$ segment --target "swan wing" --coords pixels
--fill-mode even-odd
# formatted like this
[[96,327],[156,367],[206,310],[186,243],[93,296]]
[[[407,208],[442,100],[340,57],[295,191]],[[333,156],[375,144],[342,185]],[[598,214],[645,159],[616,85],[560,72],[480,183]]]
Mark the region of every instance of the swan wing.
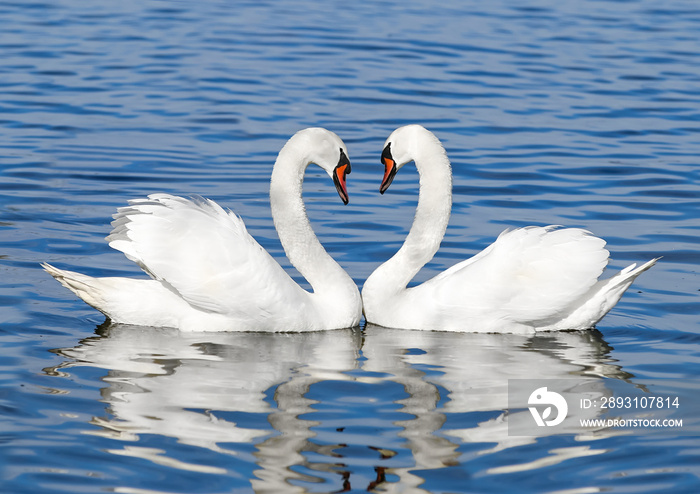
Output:
[[195,308],[204,311],[242,318],[263,318],[279,310],[286,310],[280,305],[298,306],[307,294],[259,244],[247,231],[242,220],[232,212],[226,212],[215,202],[199,197],[188,199],[166,194],[154,194],[145,199],[133,200],[114,215],[113,230],[107,238],[110,246],[122,252],[154,279],[159,281]]
[[470,315],[481,310],[522,322],[556,318],[568,313],[577,302],[589,292],[608,263],[608,252],[604,247],[606,242],[583,229],[549,227],[529,227],[504,231],[493,244],[473,257],[454,266],[427,282],[436,299],[435,303],[443,306],[445,311],[455,311],[459,307],[468,308]]

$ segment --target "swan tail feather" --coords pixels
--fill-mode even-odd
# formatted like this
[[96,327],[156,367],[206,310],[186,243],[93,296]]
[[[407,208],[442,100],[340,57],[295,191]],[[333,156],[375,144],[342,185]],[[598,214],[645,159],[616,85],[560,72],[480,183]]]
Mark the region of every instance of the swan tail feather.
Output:
[[652,259],[638,267],[636,263],[623,269],[618,273],[610,278],[599,281],[591,290],[591,294],[587,296],[586,302],[577,308],[566,318],[551,326],[537,329],[541,331],[571,329],[575,330],[592,328],[616,305],[623,295],[639,275],[654,266],[661,257]]
[[59,269],[47,263],[41,263],[42,268],[68,289],[89,305],[102,313],[113,323],[136,324],[150,326],[176,327],[180,316],[183,312],[183,302],[162,283],[154,280],[111,277],[103,277],[97,278],[71,271]]
[[616,276],[612,277],[609,281],[611,288],[615,286],[625,285],[625,290],[633,282],[635,278],[655,265],[657,261],[661,259],[660,256],[649,261],[638,267],[637,267],[636,263],[629,266],[620,271]]
[[41,263],[42,268],[58,281],[61,285],[68,289],[89,305],[103,313],[108,317],[110,317],[105,308],[106,302],[103,291],[99,287],[99,280],[95,278],[79,273],[71,271],[59,269],[47,263]]

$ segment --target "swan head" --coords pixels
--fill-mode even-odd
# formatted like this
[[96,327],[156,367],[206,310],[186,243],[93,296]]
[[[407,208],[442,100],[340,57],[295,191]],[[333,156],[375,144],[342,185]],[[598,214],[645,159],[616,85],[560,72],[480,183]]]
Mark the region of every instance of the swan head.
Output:
[[313,163],[323,169],[333,181],[340,197],[344,204],[348,204],[349,200],[346,183],[346,177],[351,171],[351,166],[344,142],[334,133],[323,128],[307,128],[294,135],[290,141],[298,142],[300,146],[307,154],[304,160],[307,165]]
[[384,193],[390,186],[397,172],[406,164],[417,159],[420,159],[426,151],[426,147],[434,149],[435,142],[441,148],[443,148],[436,136],[431,132],[420,125],[414,124],[398,128],[393,132],[386,141],[381,156],[381,161],[385,168],[385,173],[380,188],[380,193]]

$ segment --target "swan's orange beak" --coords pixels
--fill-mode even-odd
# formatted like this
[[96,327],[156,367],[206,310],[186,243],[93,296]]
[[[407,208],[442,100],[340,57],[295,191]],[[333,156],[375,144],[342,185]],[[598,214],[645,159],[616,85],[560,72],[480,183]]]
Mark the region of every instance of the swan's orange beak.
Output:
[[349,201],[349,198],[346,185],[346,178],[349,173],[351,173],[351,164],[341,147],[340,152],[340,158],[338,163],[333,172],[333,180],[339,195],[344,204],[347,205]]
[[381,160],[385,167],[385,171],[384,176],[382,182],[380,186],[380,193],[382,194],[388,189],[392,182],[397,172],[396,162],[393,159],[390,148],[391,144],[390,142],[384,149],[382,153]]

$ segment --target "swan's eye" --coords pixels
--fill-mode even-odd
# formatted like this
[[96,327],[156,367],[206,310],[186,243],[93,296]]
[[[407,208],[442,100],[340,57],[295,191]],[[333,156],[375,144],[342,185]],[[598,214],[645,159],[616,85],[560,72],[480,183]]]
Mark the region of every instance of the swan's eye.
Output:
[[338,167],[345,165],[347,165],[347,173],[350,173],[351,169],[350,162],[346,154],[342,148],[340,148],[340,157],[337,166]]
[[392,156],[390,146],[391,148],[391,143],[387,144],[383,151],[381,156],[381,160],[382,164],[387,165],[387,161],[393,162],[394,161]]

